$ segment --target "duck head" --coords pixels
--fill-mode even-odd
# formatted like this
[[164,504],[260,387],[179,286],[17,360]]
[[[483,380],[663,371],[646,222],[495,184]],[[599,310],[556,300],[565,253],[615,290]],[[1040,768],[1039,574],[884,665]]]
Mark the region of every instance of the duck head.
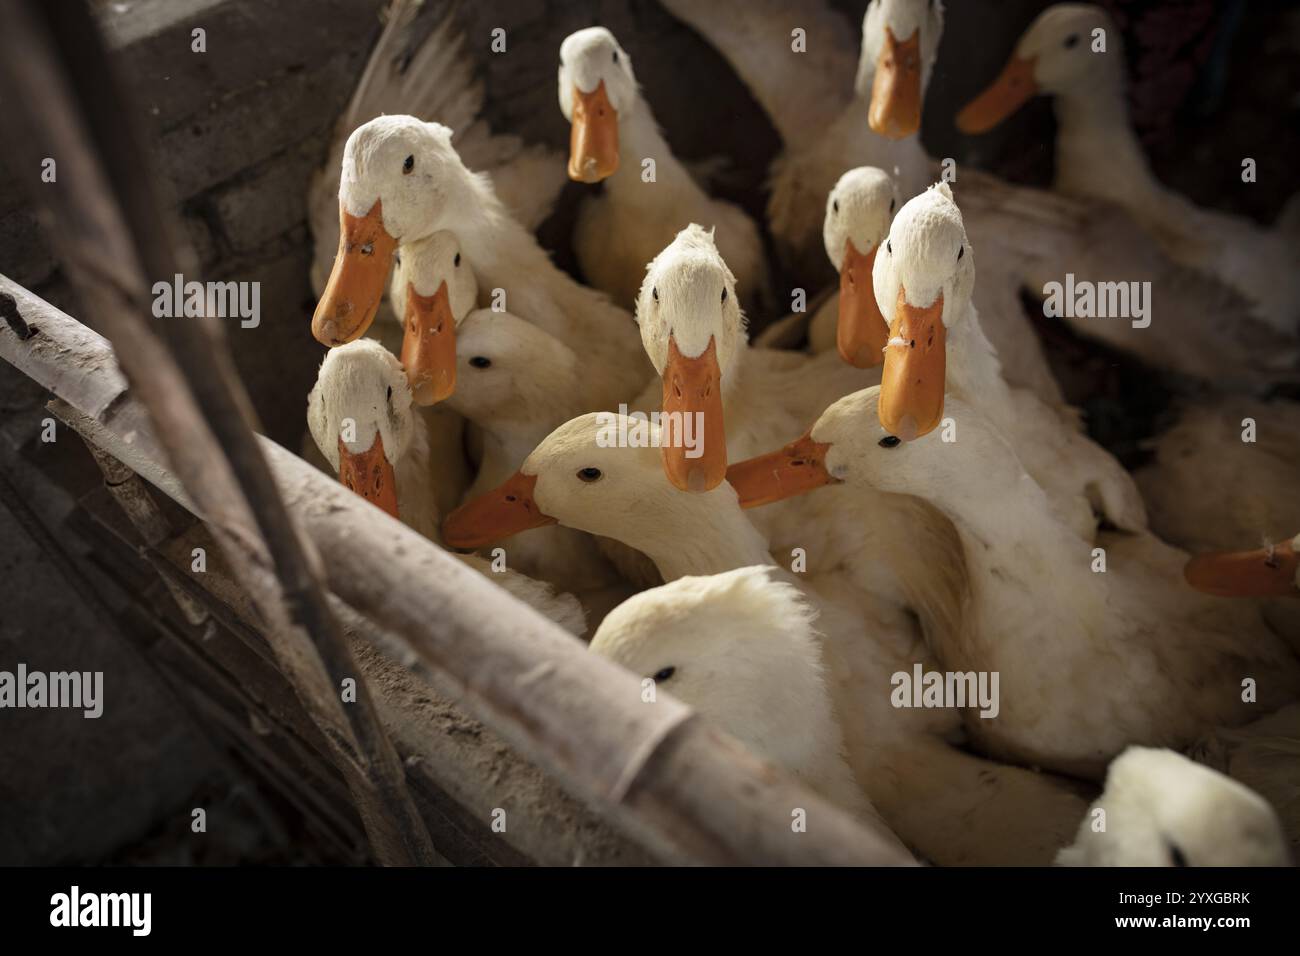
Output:
[[411,395],[406,376],[398,360],[375,340],[361,339],[328,351],[319,370],[317,382],[308,397],[308,423],[313,439],[344,485],[389,514],[398,518],[398,493],[395,466],[410,446],[414,426]]
[[1188,583],[1200,592],[1223,597],[1300,597],[1300,534],[1293,538],[1259,549],[1234,552],[1207,553],[1192,557],[1185,566],[1184,575]]
[[940,423],[944,406],[947,331],[966,314],[975,280],[973,257],[960,212],[946,183],[939,183],[906,203],[895,217],[883,248],[873,263],[873,282],[877,305],[889,328],[881,380],[880,421],[888,432],[908,442],[926,434]]
[[724,481],[727,463],[723,389],[734,378],[738,357],[746,342],[745,321],[736,293],[734,277],[718,251],[711,231],[692,223],[649,264],[637,301],[636,313],[644,348],[663,382],[662,410],[669,420],[692,429],[697,441],[690,447],[683,441],[673,441],[663,448],[663,468],[671,482],[682,491],[709,491]]
[[862,48],[856,84],[858,96],[869,97],[868,123],[873,132],[891,139],[902,139],[916,134],[920,128],[922,103],[942,32],[944,7],[936,0],[871,0],[864,15],[862,26]]
[[888,327],[876,302],[872,275],[875,259],[886,238],[896,205],[893,183],[887,173],[873,167],[860,167],[844,173],[828,196],[823,235],[827,254],[840,275],[839,308],[837,326],[837,348],[844,361],[858,368],[872,368],[884,360],[884,348],[888,339]]
[[961,420],[962,442],[945,442],[937,435],[906,443],[879,423],[882,386],[874,386],[845,396],[829,406],[806,434],[780,449],[731,465],[726,476],[744,508],[766,505],[832,484],[845,483],[861,488],[933,499],[942,489],[963,488],[963,474],[972,467],[971,453],[980,452],[979,465],[984,473],[1003,476],[1007,482],[1017,481],[1022,471],[1013,451],[988,422],[959,400],[952,400],[952,413]]
[[357,128],[349,137],[343,155],[340,185],[340,241],[334,264],[311,325],[314,337],[329,348],[349,342],[364,334],[375,317],[397,246],[422,239],[470,214],[466,198],[469,190],[457,188],[471,176],[451,144],[452,130],[439,124],[423,122],[411,116],[381,116]]
[[571,125],[570,155],[567,172],[572,180],[588,183],[599,182],[614,174],[619,166],[619,120],[630,114],[638,96],[637,86],[630,59],[611,32],[603,27],[592,27],[570,34],[561,45],[558,78],[558,91],[561,110]]
[[561,341],[535,325],[508,313],[479,309],[470,313],[459,326],[456,361],[457,392],[448,400],[448,406],[489,431],[531,425],[539,416],[554,415],[563,396],[574,393],[574,383],[579,380],[580,363],[575,352]]
[[[1036,94],[1057,95],[1079,91],[1091,94],[1123,83],[1123,63],[1120,33],[1107,13],[1095,5],[1070,3],[1051,6],[1036,18],[1019,40],[1013,54],[1001,73],[993,83],[959,112],[955,123],[961,131],[970,134],[985,132],[1000,123]],[[1094,49],[1094,30],[1105,30],[1104,49]]]
[[590,650],[619,664],[685,702],[759,756],[795,769],[808,760],[811,740],[839,741],[823,672],[819,638],[812,625],[817,614],[793,585],[775,579],[772,566],[753,566],[707,576],[688,576],[632,596],[608,614],[592,638]]
[[[1074,843],[1057,854],[1058,865],[1158,867],[1199,866],[1291,866],[1284,831],[1272,807],[1256,793],[1226,776],[1170,750],[1132,746],[1111,762],[1103,794],[1084,817]],[[1094,831],[1094,810],[1105,810],[1106,828]]]
[[[444,540],[452,548],[476,548],[526,530],[555,523],[621,541],[652,556],[671,555],[691,546],[683,529],[698,529],[710,524],[712,513],[727,510],[739,514],[735,493],[725,484],[705,494],[683,494],[666,479],[657,449],[648,445],[659,439],[656,425],[612,413],[588,413],[566,422],[544,439],[525,460],[517,473],[495,489],[470,500],[447,516],[443,525]],[[647,445],[620,444],[619,435],[639,435]]]
[[445,400],[454,392],[457,379],[457,328],[474,307],[477,296],[477,280],[453,233],[443,230],[427,237],[404,244],[391,284],[390,296],[395,312],[402,317],[403,337],[401,357],[416,404],[426,406]]

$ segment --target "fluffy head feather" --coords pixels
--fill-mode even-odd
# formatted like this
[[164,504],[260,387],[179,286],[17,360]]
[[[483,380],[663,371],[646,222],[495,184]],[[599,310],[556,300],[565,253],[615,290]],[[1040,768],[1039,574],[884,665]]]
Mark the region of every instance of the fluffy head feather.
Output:
[[569,35],[561,44],[558,74],[558,92],[561,109],[567,121],[572,119],[573,91],[575,86],[584,93],[592,93],[603,81],[609,101],[619,115],[620,121],[631,111],[637,100],[638,89],[630,58],[607,28],[597,26],[581,30]]
[[[1275,812],[1260,796],[1230,778],[1166,749],[1130,747],[1110,764],[1103,795],[1093,804],[1080,826],[1074,843],[1058,853],[1057,862],[1064,865],[1120,866],[1290,866],[1285,838]],[[1097,809],[1105,810],[1105,831],[1094,832]]]
[[873,269],[873,282],[877,303],[886,321],[892,323],[901,286],[906,291],[907,301],[912,305],[923,308],[931,305],[940,294],[944,295],[943,322],[949,327],[963,314],[972,294],[975,278],[973,257],[961,215],[948,184],[940,182],[909,200],[898,212],[891,225],[884,250],[877,254]]
[[637,302],[636,315],[645,349],[657,371],[662,374],[667,361],[669,336],[674,339],[682,355],[693,358],[703,354],[712,338],[717,342],[717,358],[724,382],[729,381],[728,373],[746,342],[745,319],[736,295],[735,278],[718,251],[712,230],[692,223],[681,231],[647,267]]
[[350,420],[353,440],[344,442],[351,452],[362,453],[373,447],[376,433],[382,436],[385,456],[394,467],[407,450],[413,438],[414,420],[411,410],[412,398],[406,377],[399,360],[375,340],[362,338],[328,351],[319,369],[317,382],[308,397],[308,425],[318,448],[336,470],[339,466],[338,442]]
[[885,171],[873,167],[863,166],[844,172],[828,196],[823,229],[823,238],[828,257],[837,270],[841,268],[846,242],[851,239],[856,250],[864,255],[883,242],[889,230],[890,220],[896,205],[896,194],[893,181]]

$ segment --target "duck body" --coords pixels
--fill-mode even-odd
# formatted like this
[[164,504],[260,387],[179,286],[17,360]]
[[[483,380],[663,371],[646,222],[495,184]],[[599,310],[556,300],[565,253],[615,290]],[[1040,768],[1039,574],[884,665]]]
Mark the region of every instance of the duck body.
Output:
[[[1130,743],[1180,747],[1209,726],[1238,724],[1282,704],[1300,688],[1300,667],[1282,643],[1268,631],[1254,608],[1201,596],[1181,580],[1186,555],[1146,533],[1099,535],[1095,546],[1063,524],[1042,489],[1024,471],[1010,445],[981,413],[955,398],[947,412],[956,420],[960,439],[946,443],[931,435],[904,444],[893,440],[877,419],[878,389],[868,389],[835,403],[812,430],[810,440],[824,445],[824,469],[829,476],[889,492],[919,494],[951,520],[959,536],[969,587],[959,627],[931,635],[935,652],[947,669],[999,672],[1003,704],[997,720],[966,719],[972,738],[990,754],[1083,777],[1099,777],[1108,761]],[[1259,704],[1243,701],[1243,680],[1258,680]]]
[[[564,424],[542,442],[513,478],[450,515],[444,527],[452,544],[474,545],[480,528],[516,530],[552,521],[615,540],[650,557],[664,581],[766,565],[772,580],[794,585],[817,612],[830,691],[852,771],[874,805],[878,795],[891,807],[878,806],[888,821],[905,820],[900,836],[924,855],[940,862],[1045,862],[1069,834],[1084,806],[1075,793],[1054,778],[964,755],[949,745],[963,736],[960,713],[951,709],[897,709],[890,703],[891,677],[917,660],[932,661],[911,615],[872,596],[840,568],[797,574],[775,565],[767,540],[739,508],[735,493],[726,482],[706,492],[682,492],[669,483],[654,447],[602,447],[596,439],[603,425],[599,416],[586,415]],[[895,765],[905,763],[914,773],[902,774]],[[936,798],[933,789],[944,788],[946,797]]]

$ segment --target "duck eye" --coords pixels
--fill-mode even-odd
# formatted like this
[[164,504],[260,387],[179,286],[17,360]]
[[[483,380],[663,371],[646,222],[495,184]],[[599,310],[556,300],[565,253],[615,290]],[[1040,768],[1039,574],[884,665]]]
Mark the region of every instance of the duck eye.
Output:
[[890,214],[894,213],[896,206],[896,199],[891,198],[889,209]]
[[454,267],[459,267],[461,260],[461,254],[458,252],[455,256],[453,262]]
[[616,64],[619,62],[618,52],[615,50],[612,55],[612,62]]
[[839,209],[839,205],[838,200],[833,200],[832,207],[833,213],[838,213]]
[[958,261],[962,258],[964,253],[964,244],[959,247],[959,251],[957,257]]
[[577,476],[582,482],[591,483],[597,481],[602,477],[602,473],[600,469],[593,467],[586,467],[577,471]]
[[724,304],[727,300],[728,296],[728,292],[726,288],[724,288],[721,293],[721,297],[720,301]]
[[888,435],[881,439],[878,443],[879,446],[885,448],[892,448],[896,447],[901,443],[901,439],[898,436]]
[[653,679],[656,683],[669,680],[675,673],[675,666],[669,666],[661,669],[653,675]]
[[652,296],[654,301],[658,303],[659,299],[657,291],[657,287],[652,287]]
[[388,385],[386,395],[386,401],[391,402],[392,396],[392,387]]
[[1070,49],[1077,45],[1080,37],[1076,34],[1070,34],[1064,41],[1063,45],[1065,49]]
[[1171,842],[1168,845],[1171,865],[1175,867],[1187,867],[1190,865],[1183,852],[1179,846]]
[[474,356],[469,359],[469,363],[473,368],[484,369],[491,367],[492,361],[488,358],[484,356]]
[[414,159],[413,155],[408,155],[404,161],[403,166],[403,175],[409,174],[412,172],[414,165]]
[[892,255],[892,246],[891,242],[887,239],[886,245],[888,254]]

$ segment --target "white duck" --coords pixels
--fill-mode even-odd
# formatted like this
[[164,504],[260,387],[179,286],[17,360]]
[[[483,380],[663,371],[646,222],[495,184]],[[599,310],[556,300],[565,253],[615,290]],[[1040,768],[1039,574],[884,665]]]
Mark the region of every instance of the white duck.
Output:
[[346,140],[356,127],[381,115],[404,113],[436,121],[456,130],[453,143],[466,164],[489,172],[498,195],[514,217],[532,231],[547,216],[565,181],[563,155],[545,146],[524,144],[517,136],[494,134],[480,118],[486,93],[451,10],[413,0],[393,0],[387,6],[385,24],[345,110],[339,118],[325,163],[314,175],[308,189],[308,219],[313,238],[312,287],[318,297],[324,292],[339,243],[339,180]]
[[[480,468],[465,496],[468,500],[496,486],[514,473],[540,441],[561,423],[585,411],[580,384],[582,365],[574,351],[541,329],[510,314],[483,309],[472,312],[459,327],[457,390],[446,403],[482,430],[483,452]],[[578,595],[589,605],[589,592],[614,585],[617,576],[590,536],[568,528],[538,528],[516,536],[505,546],[511,566]]]
[[835,398],[875,381],[875,374],[847,367],[833,355],[813,357],[747,346],[746,321],[736,295],[736,281],[709,232],[694,223],[681,231],[647,266],[637,305],[637,319],[646,354],[660,377],[660,383],[651,383],[635,404],[642,409],[658,409],[689,425],[699,421],[700,447],[691,448],[684,440],[663,449],[664,467],[674,485],[684,490],[709,490],[724,481],[728,456],[745,458],[775,441],[786,423],[814,416]]
[[879,829],[884,826],[846,763],[843,736],[835,717],[822,658],[821,638],[814,627],[818,612],[795,586],[778,578],[771,565],[756,565],[705,576],[687,576],[635,595],[609,613],[592,638],[591,651],[616,662],[672,694],[745,745],[751,752],[789,770],[821,795]]
[[633,318],[595,291],[582,287],[555,267],[533,237],[506,211],[487,177],[467,170],[451,143],[452,130],[435,123],[424,123],[410,116],[383,116],[362,125],[350,135],[344,152],[339,193],[341,224],[339,255],[313,318],[313,333],[324,345],[339,345],[364,333],[374,319],[392,258],[399,245],[407,245],[444,230],[453,232],[479,280],[480,304],[501,307],[540,326],[575,350],[583,361],[583,383],[591,407],[611,407],[635,392],[650,373],[638,346]]
[[1056,863],[1067,866],[1181,867],[1190,866],[1290,866],[1287,844],[1276,813],[1264,799],[1240,783],[1170,750],[1131,746],[1112,762],[1106,776],[1105,790],[1084,816],[1073,844],[1060,850]]
[[[1269,632],[1253,608],[1200,596],[1180,580],[1185,555],[1146,533],[1099,536],[1100,551],[1061,521],[1043,491],[1024,471],[1013,449],[990,421],[965,402],[950,396],[947,413],[955,420],[959,439],[948,443],[935,434],[904,443],[880,425],[879,386],[848,396],[831,406],[804,437],[787,448],[734,468],[731,480],[743,500],[774,500],[834,481],[925,498],[954,522],[970,586],[959,627],[926,634],[945,668],[1000,672],[1003,706],[997,720],[965,722],[973,738],[991,753],[1081,776],[1100,776],[1107,762],[1130,743],[1182,746],[1207,727],[1237,724],[1282,704],[1300,691],[1300,668],[1285,646]],[[1244,679],[1258,680],[1258,704],[1243,702]]]
[[[441,542],[426,432],[417,418],[406,376],[398,360],[385,348],[374,340],[363,339],[328,351],[322,363],[316,384],[308,398],[308,423],[316,445],[335,470],[344,485],[421,534],[436,542]],[[582,607],[571,594],[558,593],[548,585],[512,571],[496,572],[481,557],[456,555],[462,561],[576,635],[586,630]]]
[[[796,264],[798,274],[813,276],[826,273],[817,242],[823,201],[844,169],[867,163],[895,175],[902,199],[909,198],[932,182],[931,163],[919,140],[921,107],[942,32],[943,5],[932,0],[873,0],[864,13],[852,96],[843,78],[853,72],[853,52],[844,37],[851,35],[842,17],[821,5],[799,7],[797,12],[781,0],[717,0],[706,4],[689,0],[663,0],[669,11],[704,34],[726,57],[772,119],[786,147],[773,166],[768,221],[784,257]],[[805,46],[801,51],[794,29],[804,31]]]
[[[798,585],[818,611],[832,694],[852,769],[868,796],[907,842],[940,863],[1046,863],[1071,832],[1085,804],[1068,787],[1050,777],[976,758],[952,745],[961,738],[961,714],[951,709],[895,709],[890,702],[891,675],[930,659],[913,617],[902,607],[870,598],[851,576],[835,569],[801,574],[772,570],[774,578]],[[515,475],[492,491],[470,501],[447,517],[443,530],[450,545],[471,548],[516,532],[557,523],[614,539],[651,557],[665,581],[774,563],[766,539],[739,508],[735,493],[727,483],[700,494],[679,491],[665,476],[654,442],[661,440],[657,427],[613,415],[587,414],[566,423],[541,442]],[[646,442],[618,448],[612,440],[622,428]],[[934,553],[919,537],[908,543],[922,554]],[[918,586],[931,601],[930,581]],[[938,568],[929,577],[943,578]]]
[[1075,532],[1090,540],[1095,527],[1094,508],[1118,528],[1136,530],[1146,527],[1145,507],[1130,477],[1113,457],[1082,434],[1076,416],[1063,406],[1051,407],[1028,390],[1011,388],[1002,377],[999,359],[985,334],[971,295],[976,279],[973,252],[958,208],[946,183],[940,183],[905,204],[893,221],[883,252],[875,258],[872,283],[881,315],[891,325],[881,379],[880,416],[885,429],[905,440],[914,439],[941,425],[945,391],[974,405],[999,428],[1033,477]]
[[1257,317],[1285,336],[1296,336],[1300,318],[1300,255],[1295,236],[1263,229],[1243,217],[1199,208],[1157,182],[1128,120],[1125,93],[1125,67],[1120,31],[1104,9],[1091,4],[1057,4],[1042,12],[1023,34],[1010,61],[992,85],[961,111],[956,122],[964,132],[977,133],[994,126],[1037,92],[1053,96],[1058,126],[1055,189],[1066,194],[1118,204],[1154,236],[1171,259],[1217,276],[1249,299]]
[[[758,227],[736,204],[710,198],[673,154],[638,87],[630,58],[607,28],[592,27],[571,34],[561,43],[558,88],[560,108],[573,127],[568,171],[571,179],[588,183],[604,182],[603,194],[584,199],[574,229],[574,250],[583,273],[592,285],[610,294],[617,304],[630,309],[634,304],[647,263],[663,248],[686,222],[700,222],[715,228],[718,246],[736,275],[747,307],[766,297],[767,270]],[[654,178],[646,182],[644,161],[654,162]]]

